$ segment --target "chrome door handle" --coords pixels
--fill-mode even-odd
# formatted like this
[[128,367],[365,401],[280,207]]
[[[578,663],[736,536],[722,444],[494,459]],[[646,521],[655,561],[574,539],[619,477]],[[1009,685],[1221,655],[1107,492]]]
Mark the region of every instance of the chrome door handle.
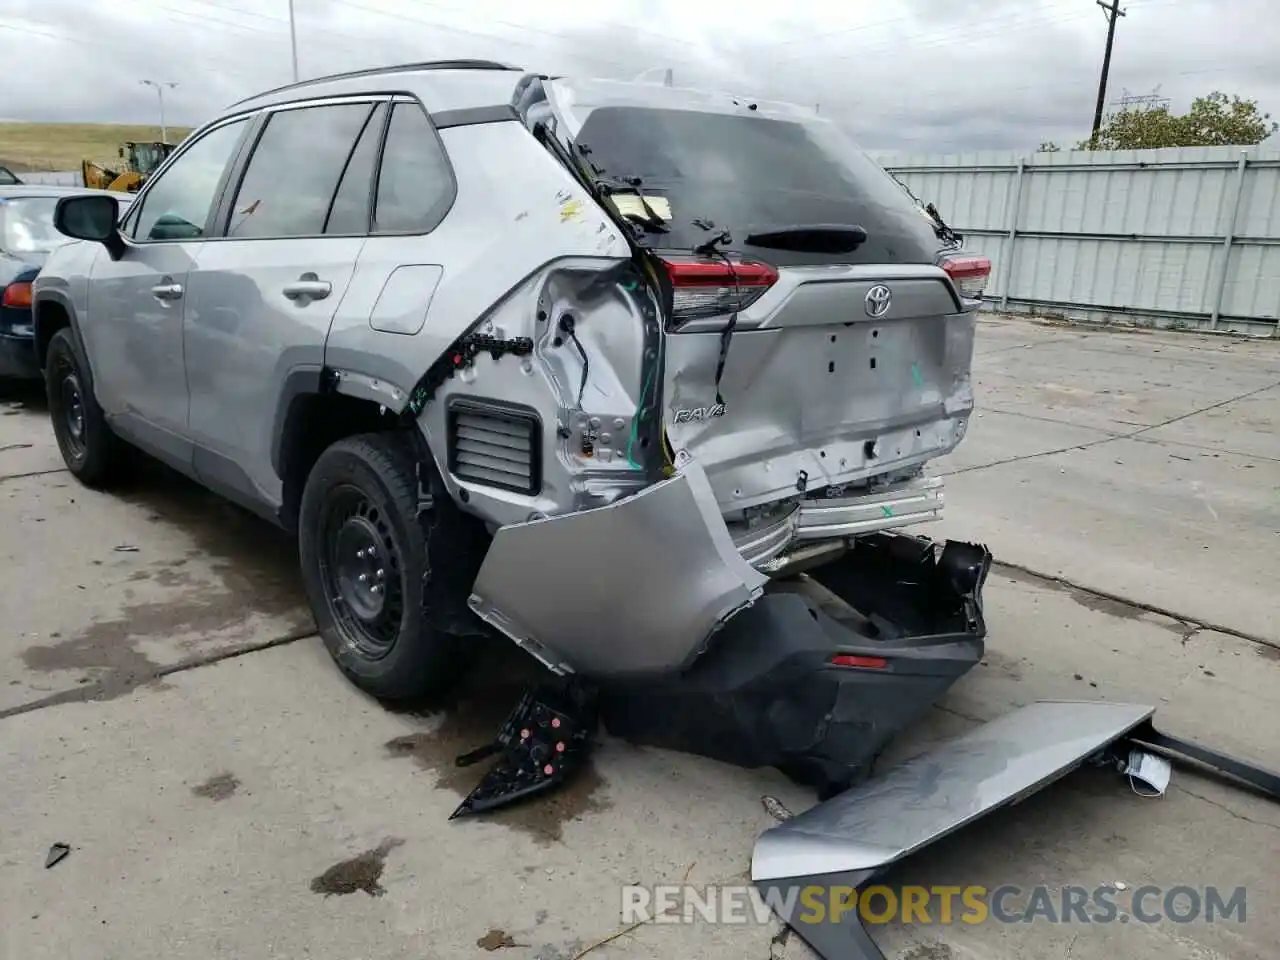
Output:
[[151,293],[156,299],[164,301],[171,301],[180,299],[183,294],[183,288],[181,284],[173,283],[166,283],[151,287]]
[[317,300],[326,298],[331,294],[332,286],[330,282],[313,279],[296,281],[283,287],[284,296],[292,300]]

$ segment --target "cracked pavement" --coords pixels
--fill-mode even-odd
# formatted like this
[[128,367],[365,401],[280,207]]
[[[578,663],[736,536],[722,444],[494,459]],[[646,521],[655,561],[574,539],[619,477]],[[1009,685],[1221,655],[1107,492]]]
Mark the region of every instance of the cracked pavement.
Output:
[[[64,473],[37,398],[16,393],[26,406],[0,405],[0,598],[8,628],[0,636],[0,807],[0,922],[6,959],[89,958],[481,958],[488,944],[509,960],[566,960],[610,957],[799,958],[808,954],[799,936],[780,937],[776,926],[644,925],[619,936],[621,884],[745,879],[754,837],[774,823],[761,796],[799,813],[813,798],[781,777],[604,740],[591,768],[560,794],[483,820],[446,820],[480,772],[455,769],[452,757],[490,738],[530,669],[509,646],[494,647],[458,704],[439,714],[390,713],[343,682],[311,632],[292,545],[264,525],[160,469],[115,496],[84,490]],[[892,746],[887,764],[1035,698],[1100,698],[1154,703],[1162,728],[1280,769],[1274,718],[1280,708],[1280,600],[1274,563],[1280,549],[1280,345],[1206,336],[1111,332],[992,317],[981,323],[975,373],[978,412],[961,447],[935,469],[948,474],[946,520],[921,532],[987,541],[1000,561],[987,586],[988,655],[919,726]],[[1273,958],[1280,920],[1269,907],[1279,899],[1280,807],[1179,767],[1163,800],[1140,799],[1115,775],[1084,770],[906,860],[891,882],[917,884],[1247,886],[1246,924],[1011,925],[888,925],[872,930],[887,955],[921,960],[1203,960]],[[70,844],[70,855],[46,871],[45,854],[56,841]]]

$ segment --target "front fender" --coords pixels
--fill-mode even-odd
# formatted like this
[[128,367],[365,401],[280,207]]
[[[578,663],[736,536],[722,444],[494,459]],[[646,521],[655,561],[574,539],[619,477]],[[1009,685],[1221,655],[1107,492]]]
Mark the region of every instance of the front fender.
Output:
[[[91,366],[80,328],[79,314],[70,295],[64,289],[33,286],[33,302],[32,307],[34,348],[38,365],[43,370],[47,356],[49,343],[56,332],[65,326],[70,329],[74,348],[78,359],[89,380],[90,388],[93,380]],[[50,310],[51,305],[59,309]]]
[[56,331],[63,325],[61,317],[52,317],[50,312],[42,308],[54,303],[65,314],[79,361],[92,382],[91,364],[81,325],[87,315],[87,290],[93,264],[101,248],[88,242],[76,241],[58,248],[50,255],[33,282],[33,330],[37,360],[43,368],[49,342]]

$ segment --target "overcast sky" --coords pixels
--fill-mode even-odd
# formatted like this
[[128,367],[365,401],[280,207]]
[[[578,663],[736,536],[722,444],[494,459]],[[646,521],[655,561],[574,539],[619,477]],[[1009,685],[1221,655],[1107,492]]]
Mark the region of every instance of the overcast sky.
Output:
[[[1106,32],[1106,17],[1093,0],[767,0],[613,0],[608,4],[579,0],[441,0],[295,0],[300,74],[304,77],[394,62],[461,57],[496,58],[536,71],[624,78],[670,66],[678,84],[819,104],[821,112],[844,123],[866,149],[950,152],[978,149],[1033,149],[1046,138],[1067,145],[1088,135]],[[0,0],[0,118],[15,120],[157,122],[157,93],[139,82],[144,78],[178,83],[165,94],[169,123],[198,125],[228,103],[291,79],[288,0]],[[1280,61],[1274,50],[1280,31],[1280,4],[1273,0],[1130,0],[1118,27],[1109,98],[1159,91],[1183,111],[1193,97],[1215,88],[1255,99],[1280,118]]]

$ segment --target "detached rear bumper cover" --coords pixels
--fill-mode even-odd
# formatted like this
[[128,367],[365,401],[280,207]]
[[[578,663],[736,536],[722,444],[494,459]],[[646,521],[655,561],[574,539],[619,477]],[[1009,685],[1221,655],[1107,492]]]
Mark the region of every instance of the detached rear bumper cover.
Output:
[[757,841],[752,858],[752,879],[770,901],[782,905],[783,918],[822,956],[834,960],[876,960],[884,957],[858,921],[856,908],[832,920],[828,910],[815,922],[807,922],[800,897],[788,895],[807,887],[858,889],[898,860],[997,809],[1028,796],[1077,767],[1089,757],[1148,722],[1155,711],[1151,706],[1097,702],[1045,702],[1033,703],[938,746],[765,832]]
[[678,475],[608,506],[543,520],[505,526],[496,531],[468,603],[477,614],[557,672],[602,676],[631,676],[679,670],[698,656],[713,633],[731,616],[760,596],[768,579],[742,558],[722,519],[714,494],[701,467],[692,461]]

